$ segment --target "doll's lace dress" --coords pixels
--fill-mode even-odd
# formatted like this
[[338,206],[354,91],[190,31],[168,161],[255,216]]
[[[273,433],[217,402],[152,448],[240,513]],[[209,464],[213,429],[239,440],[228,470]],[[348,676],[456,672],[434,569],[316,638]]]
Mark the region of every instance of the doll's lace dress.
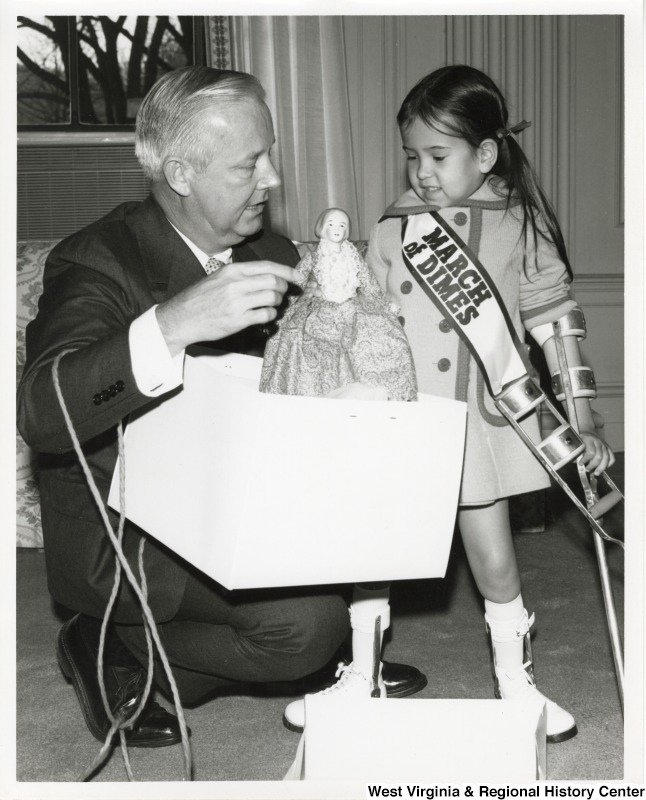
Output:
[[307,254],[298,265],[296,272],[299,285],[304,287],[312,271],[320,286],[323,297],[304,298],[299,296],[287,309],[278,324],[278,331],[267,341],[259,390],[266,392],[298,395],[321,396],[354,381],[387,389],[389,400],[412,400],[416,398],[417,388],[413,362],[408,342],[400,323],[373,275],[353,245],[345,240],[339,253],[322,240],[314,253]]

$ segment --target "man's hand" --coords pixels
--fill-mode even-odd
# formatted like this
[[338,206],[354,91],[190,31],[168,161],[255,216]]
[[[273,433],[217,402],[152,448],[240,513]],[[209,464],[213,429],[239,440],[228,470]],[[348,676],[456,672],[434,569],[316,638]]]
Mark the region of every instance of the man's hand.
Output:
[[265,325],[277,317],[276,307],[280,305],[290,282],[294,280],[294,269],[288,266],[269,261],[231,263],[223,267],[215,273],[194,284],[158,306],[156,310],[157,320],[171,355],[175,355],[189,345],[200,341],[217,341],[252,325]]

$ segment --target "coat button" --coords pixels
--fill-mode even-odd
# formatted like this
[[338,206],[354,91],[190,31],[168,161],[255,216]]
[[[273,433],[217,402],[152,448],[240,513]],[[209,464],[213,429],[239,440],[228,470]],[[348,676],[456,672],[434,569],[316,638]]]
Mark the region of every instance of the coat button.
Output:
[[118,392],[117,388],[115,384],[111,384],[108,388],[109,393],[111,397],[114,397]]
[[398,316],[398,320],[402,327],[405,325],[405,317],[401,316]]
[[104,402],[109,400],[111,396],[108,390],[104,389],[101,393],[101,398]]
[[122,380],[118,380],[115,385],[118,392],[122,392],[125,388],[125,384]]
[[451,363],[449,359],[443,358],[438,362],[438,367],[439,371],[444,372],[448,371],[451,367]]
[[453,219],[456,225],[461,226],[465,225],[468,219],[466,214],[463,212],[458,212]]
[[405,281],[400,285],[400,290],[402,294],[409,294],[412,290],[412,283],[409,281]]
[[102,403],[102,397],[100,393],[96,393],[93,397],[93,403],[98,406]]
[[441,332],[446,333],[450,332],[452,330],[452,326],[451,325],[447,320],[443,319],[439,324],[439,328]]

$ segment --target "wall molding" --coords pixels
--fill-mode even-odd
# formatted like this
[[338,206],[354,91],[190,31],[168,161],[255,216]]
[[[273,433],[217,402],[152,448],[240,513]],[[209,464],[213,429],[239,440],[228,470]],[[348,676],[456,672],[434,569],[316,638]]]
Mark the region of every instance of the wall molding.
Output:
[[573,286],[575,297],[586,307],[624,307],[625,302],[624,291],[624,275],[609,273],[576,273]]
[[624,398],[625,392],[625,384],[621,381],[601,381],[597,383],[597,391],[598,397],[613,398]]

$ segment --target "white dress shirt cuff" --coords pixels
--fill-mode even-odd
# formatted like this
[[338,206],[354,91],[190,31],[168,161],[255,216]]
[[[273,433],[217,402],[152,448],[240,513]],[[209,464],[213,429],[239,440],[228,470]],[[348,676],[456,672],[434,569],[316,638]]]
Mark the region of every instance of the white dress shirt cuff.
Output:
[[154,306],[131,323],[129,331],[129,342],[133,373],[139,392],[151,397],[157,397],[181,385],[183,381],[184,352],[183,350],[174,357],[171,356],[158,324],[155,311],[157,306]]

